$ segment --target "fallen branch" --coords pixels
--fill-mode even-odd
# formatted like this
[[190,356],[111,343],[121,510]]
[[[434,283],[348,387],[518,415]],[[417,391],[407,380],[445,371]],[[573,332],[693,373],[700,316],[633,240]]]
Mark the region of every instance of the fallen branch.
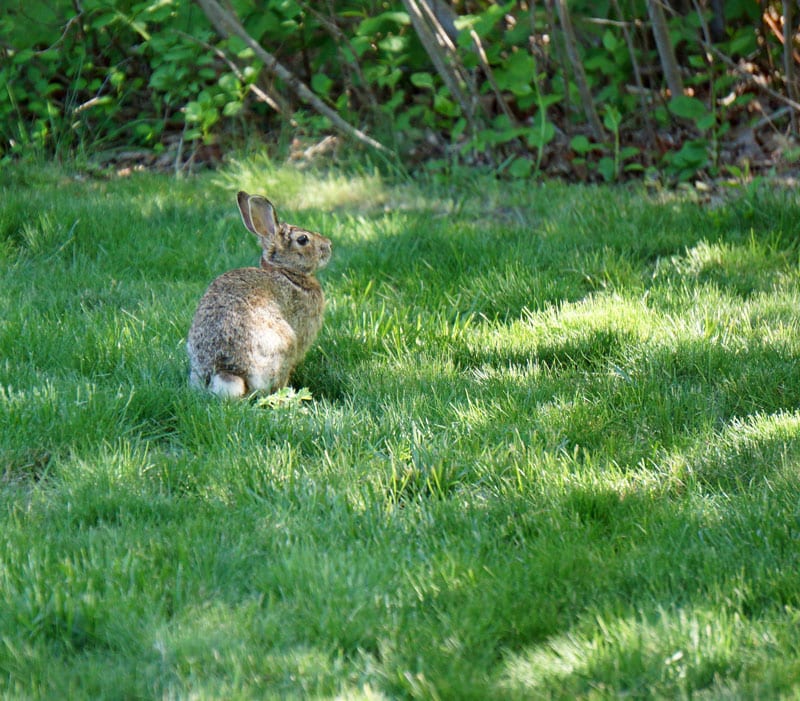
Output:
[[302,100],[308,104],[317,112],[326,117],[337,130],[357,141],[387,155],[392,153],[390,149],[347,122],[333,109],[327,105],[306,85],[248,34],[237,18],[221,7],[217,0],[196,0],[215,29],[225,38],[233,34],[240,38],[255,54],[263,62],[265,69],[281,80]]

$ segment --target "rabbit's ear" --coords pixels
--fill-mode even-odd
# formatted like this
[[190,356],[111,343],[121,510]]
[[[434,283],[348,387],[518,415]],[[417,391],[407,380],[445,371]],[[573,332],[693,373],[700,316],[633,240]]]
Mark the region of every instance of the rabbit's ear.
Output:
[[257,236],[264,238],[272,238],[278,229],[277,215],[274,206],[265,198],[259,195],[249,195],[241,190],[237,195],[237,200],[244,225],[251,232]]
[[237,204],[244,224],[248,230],[254,233],[252,222],[250,217],[248,201],[249,197],[248,193],[240,190],[237,194]]

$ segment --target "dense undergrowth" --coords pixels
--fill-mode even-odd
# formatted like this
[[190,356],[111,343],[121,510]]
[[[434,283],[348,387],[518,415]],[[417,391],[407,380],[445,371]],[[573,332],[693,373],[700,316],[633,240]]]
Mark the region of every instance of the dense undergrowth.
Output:
[[[636,0],[562,3],[408,0],[393,2],[342,0],[320,4],[293,0],[236,1],[226,5],[234,15],[218,27],[206,15],[217,2],[180,3],[149,0],[87,0],[80,2],[10,2],[0,33],[0,155],[4,161],[35,157],[82,161],[84,167],[102,170],[141,167],[181,171],[219,162],[242,145],[267,144],[275,157],[347,163],[356,141],[341,138],[343,126],[363,130],[385,147],[381,158],[402,169],[451,173],[464,165],[481,167],[510,180],[554,176],[574,181],[614,181],[644,178],[671,183],[696,179],[743,178],[768,172],[794,173],[800,152],[797,142],[796,22],[790,5],[773,2],[652,3]],[[656,44],[661,25],[668,46]],[[244,36],[229,29],[238,20]]]

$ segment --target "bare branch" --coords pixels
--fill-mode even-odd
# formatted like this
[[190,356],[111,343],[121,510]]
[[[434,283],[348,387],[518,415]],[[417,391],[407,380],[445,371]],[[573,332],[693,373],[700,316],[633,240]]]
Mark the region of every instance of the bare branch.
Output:
[[[364,94],[371,110],[376,113],[379,111],[377,100],[373,91],[368,88],[369,84],[364,75],[359,61],[357,53],[350,40],[334,20],[327,17],[321,12],[312,7],[310,3],[301,0],[300,4],[303,9],[311,14],[320,22],[336,41],[338,52],[342,59],[344,65],[351,64],[360,85],[359,92]],[[346,46],[352,56],[352,62],[348,62],[341,48],[342,44]],[[335,17],[334,8],[329,0],[329,12]],[[346,81],[353,88],[351,81]]]
[[[555,39],[558,35],[555,15],[553,9],[553,0],[545,0],[544,5],[550,34],[553,38],[553,44],[555,48],[556,59],[558,66],[558,70],[563,77],[564,85],[564,91],[563,96],[564,108],[567,113],[572,113],[572,108],[569,89],[567,83],[567,77],[569,72],[568,63],[568,59],[562,42]],[[532,4],[531,11],[531,37],[535,37],[535,18]],[[530,49],[533,50],[533,42]]]
[[669,34],[665,15],[660,0],[645,0],[662,68],[667,85],[672,97],[683,95],[683,84],[671,40]]
[[511,125],[515,126],[519,123],[503,97],[502,93],[496,81],[483,46],[479,36],[475,30],[471,29],[470,34],[482,68],[493,91],[496,99],[502,111],[509,121]]
[[[459,73],[459,66],[453,67],[448,61],[448,49],[451,49],[451,57],[454,52],[452,43],[436,17],[431,12],[425,1],[421,0],[422,5],[427,9],[427,19],[417,0],[402,0],[405,6],[415,30],[433,64],[448,90],[459,105],[471,132],[475,133],[478,129],[473,102],[461,87],[466,84],[465,76]],[[433,17],[432,30],[429,20]]]
[[597,114],[582,62],[578,53],[577,40],[565,0],[555,0],[560,22],[564,36],[566,49],[576,83],[583,105],[583,109],[594,138],[599,142],[604,141],[604,131]]
[[[201,46],[208,51],[212,52],[221,60],[226,63],[231,71],[242,84],[246,84],[246,79],[243,73],[236,63],[231,60],[225,53],[218,48],[211,45],[206,42],[183,32],[177,32],[184,38]],[[292,119],[286,104],[279,96],[272,95],[255,84],[248,85],[249,91],[255,94],[257,98],[266,104],[287,120]]]
[[346,135],[385,154],[391,154],[390,149],[347,122],[334,110],[327,105],[307,86],[248,34],[237,18],[221,7],[217,0],[196,0],[216,30],[223,36],[236,35],[249,47],[264,64],[265,68],[287,84],[290,89],[301,99],[312,107],[315,111],[329,119],[333,126]]
[[645,98],[645,91],[640,69],[635,50],[634,44],[628,28],[629,24],[624,18],[618,0],[612,0],[613,5],[616,13],[619,18],[619,24],[627,47],[633,70],[635,82],[639,93],[641,109],[647,132],[649,141],[651,145],[655,143],[655,133],[650,115]]
[[[784,80],[789,98],[793,100],[797,100],[797,94],[794,76],[793,35],[793,10],[794,0],[783,0],[783,50],[784,72]],[[791,127],[793,134],[797,134],[798,130],[797,115],[793,111],[790,116],[791,123]]]
[[720,51],[713,45],[706,42],[702,41],[704,48],[712,54],[748,83],[760,91],[790,107],[795,111],[800,112],[800,103],[769,87],[750,73],[744,70],[739,66],[729,57]]

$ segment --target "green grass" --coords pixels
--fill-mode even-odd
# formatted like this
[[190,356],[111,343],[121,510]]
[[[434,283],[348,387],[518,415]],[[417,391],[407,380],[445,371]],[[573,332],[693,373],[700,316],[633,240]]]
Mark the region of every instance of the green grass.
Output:
[[[718,205],[703,204],[689,193],[494,182],[477,177],[456,183],[389,184],[370,172],[324,175],[277,168],[253,158],[220,173],[183,181],[143,174],[113,181],[86,180],[48,169],[0,170],[0,692],[8,698],[420,698],[425,699],[798,698],[800,685],[800,201],[794,193],[763,185],[732,192]],[[311,392],[275,402],[224,403],[189,390],[184,342],[195,304],[215,274],[257,260],[257,248],[238,220],[233,194],[238,187],[270,195],[283,217],[332,237],[335,257],[321,277],[329,299],[326,326],[294,380]]]

